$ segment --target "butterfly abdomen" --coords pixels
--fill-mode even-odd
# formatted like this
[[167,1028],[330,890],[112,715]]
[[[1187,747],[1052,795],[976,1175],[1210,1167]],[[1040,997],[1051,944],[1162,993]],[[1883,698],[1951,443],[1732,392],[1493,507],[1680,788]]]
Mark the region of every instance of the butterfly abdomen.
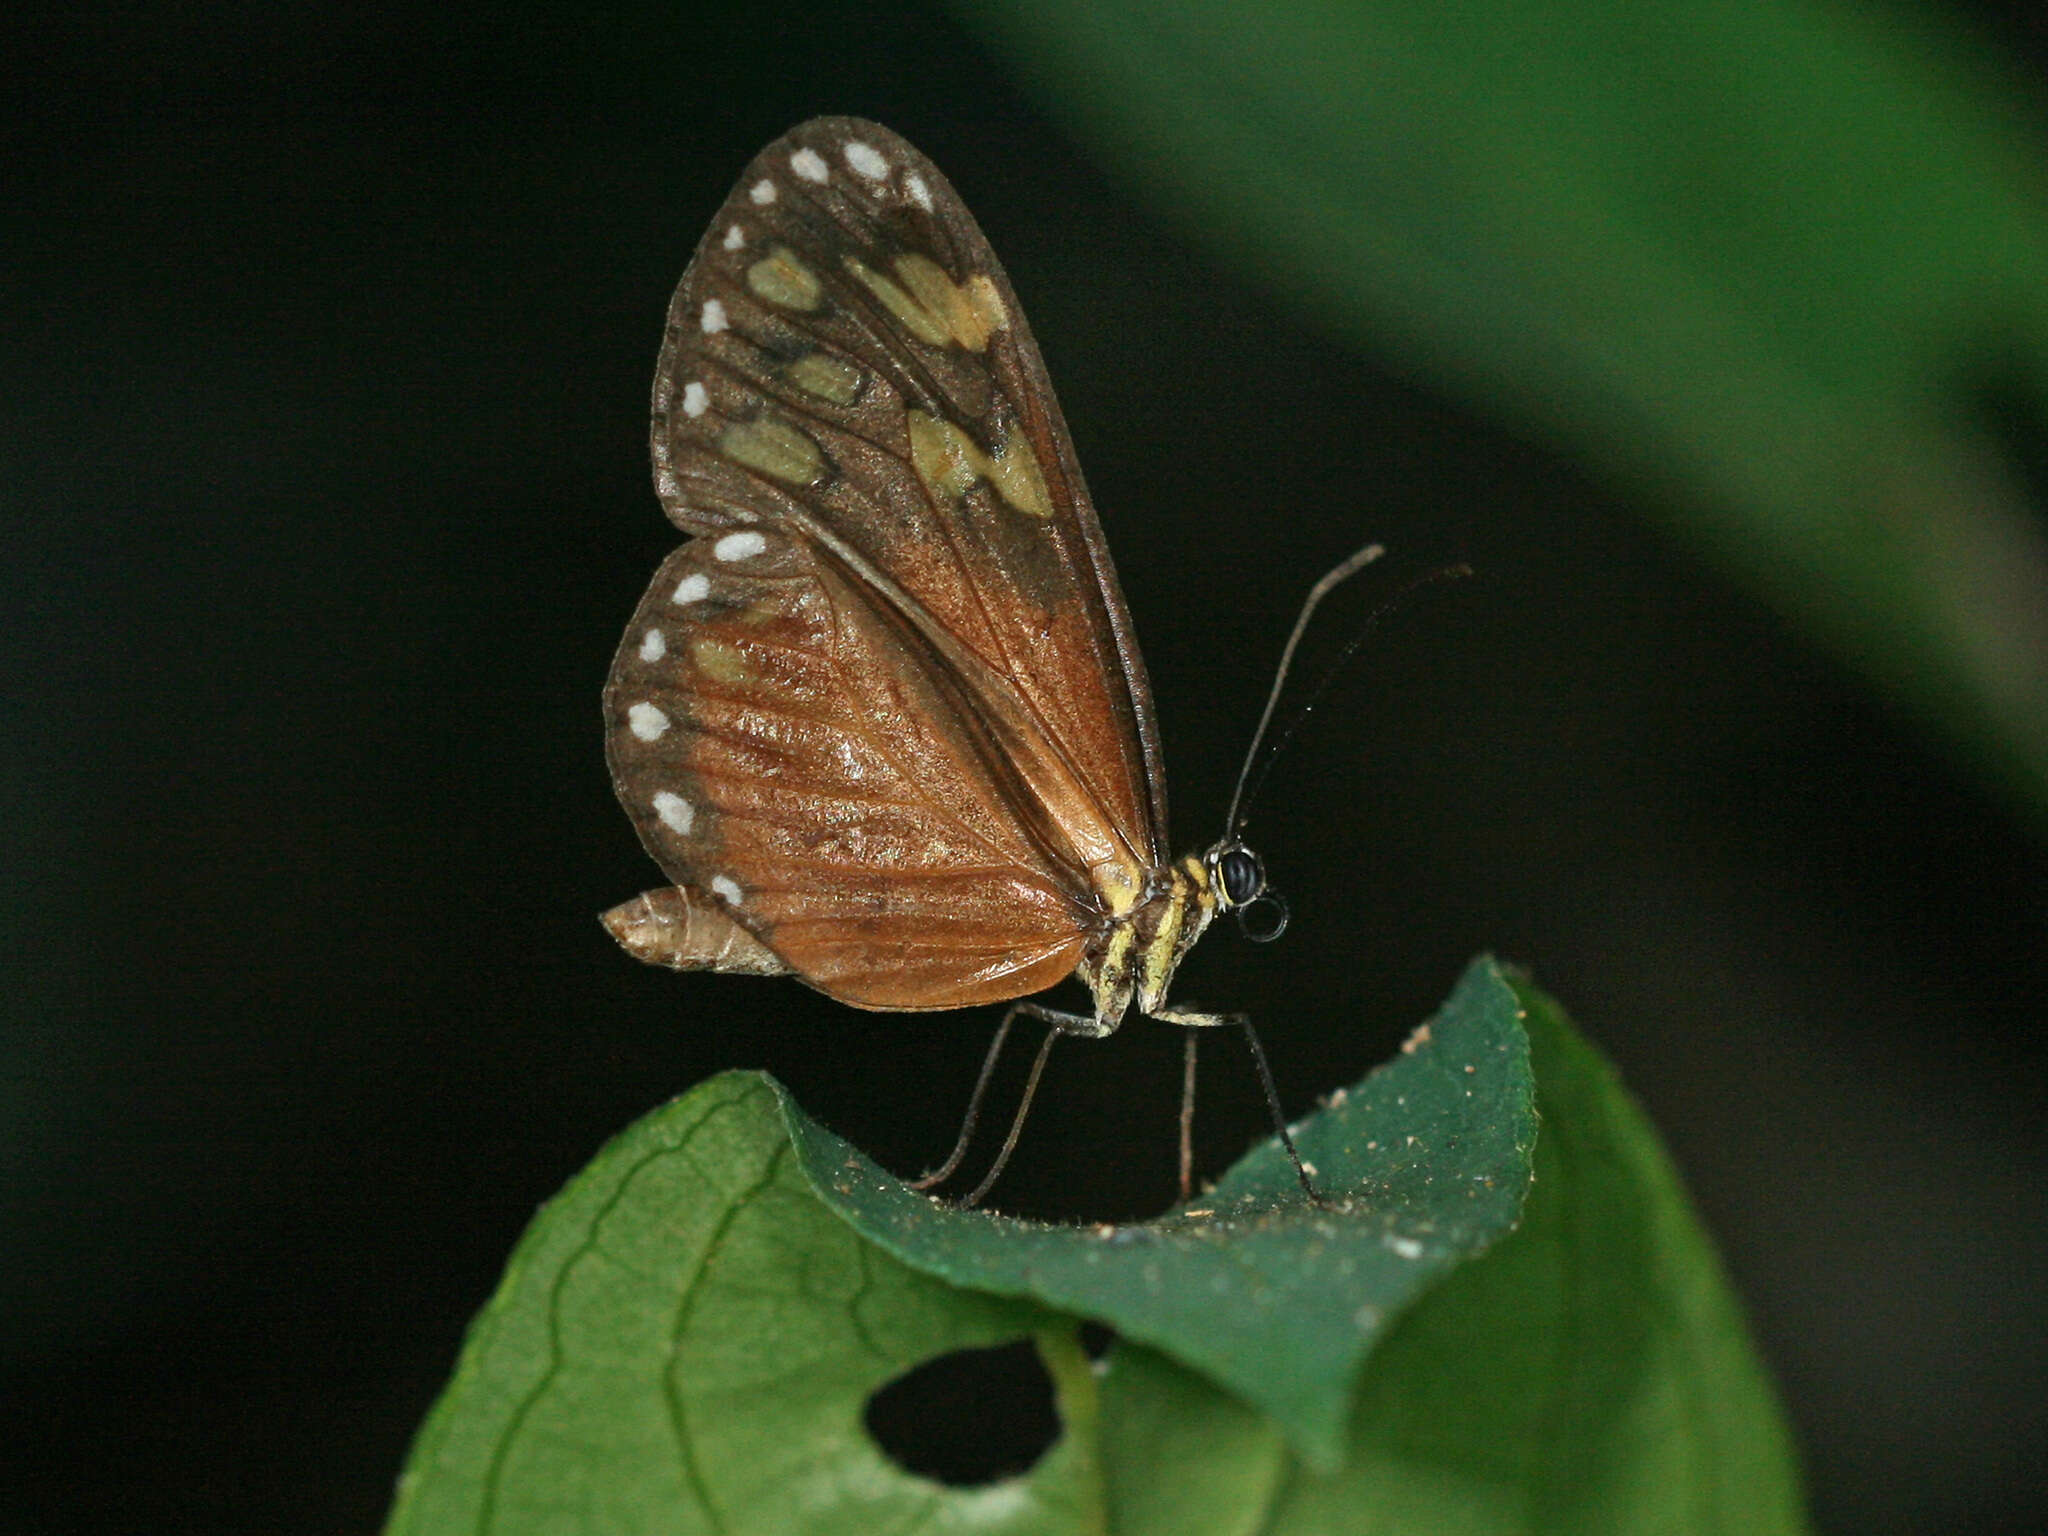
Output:
[[788,975],[789,966],[706,897],[685,888],[675,887],[645,893],[603,913],[603,925],[627,951],[645,962],[683,970],[703,969],[737,974]]

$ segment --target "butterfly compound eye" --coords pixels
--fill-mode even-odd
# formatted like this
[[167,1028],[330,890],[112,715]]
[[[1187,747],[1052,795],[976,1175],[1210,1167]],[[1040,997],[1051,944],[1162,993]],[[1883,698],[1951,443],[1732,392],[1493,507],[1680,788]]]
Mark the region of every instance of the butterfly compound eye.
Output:
[[1262,863],[1256,854],[1241,846],[1233,846],[1222,853],[1217,862],[1217,874],[1226,904],[1231,907],[1241,907],[1257,899],[1265,890],[1266,880]]

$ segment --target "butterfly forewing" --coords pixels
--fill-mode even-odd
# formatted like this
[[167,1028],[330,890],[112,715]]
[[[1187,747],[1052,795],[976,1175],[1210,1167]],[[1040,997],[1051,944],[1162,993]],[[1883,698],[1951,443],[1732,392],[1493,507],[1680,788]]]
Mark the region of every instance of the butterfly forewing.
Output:
[[757,157],[714,222],[676,295],[655,387],[656,484],[673,521],[693,533],[763,509],[764,499],[832,534],[919,605],[941,631],[1008,680],[1139,855],[1156,863],[1164,809],[1143,675],[1112,568],[1040,358],[1004,272],[954,190],[922,155],[885,129],[851,119],[823,119],[795,130]]
[[665,564],[618,656],[607,698],[614,779],[654,856],[677,885],[717,901],[807,979],[848,1000],[883,1007],[939,1007],[1036,991],[1070,971],[1103,909],[1117,910],[1164,856],[1164,801],[1147,687],[1109,558],[1041,361],[1005,275],[958,197],[929,161],[884,128],[852,119],[818,119],[768,147],[747,171],[700,246],[673,302],[654,390],[656,487],[673,522],[699,538]]

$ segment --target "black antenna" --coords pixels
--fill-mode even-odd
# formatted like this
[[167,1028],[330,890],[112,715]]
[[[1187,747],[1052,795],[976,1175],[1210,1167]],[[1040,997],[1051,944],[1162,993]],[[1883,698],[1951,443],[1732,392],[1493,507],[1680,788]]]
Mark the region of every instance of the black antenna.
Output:
[[[1320,578],[1305,599],[1284,649],[1265,705],[1238,777],[1226,822],[1224,842],[1233,839],[1241,827],[1240,809],[1247,781],[1275,709],[1297,648],[1312,614],[1329,592],[1384,553],[1382,545],[1370,544],[1354,553]],[[1298,717],[1283,736],[1282,742],[1293,733]]]
[[[1255,800],[1275,762],[1335,681],[1349,660],[1373,633],[1381,621],[1422,588],[1441,581],[1468,578],[1474,573],[1469,565],[1459,563],[1437,569],[1419,577],[1372,612],[1354,636],[1345,644],[1306,700],[1275,739],[1245,799]],[[1311,594],[1309,608],[1320,598],[1324,584],[1352,573],[1341,565]],[[1234,798],[1230,836],[1238,830],[1237,802]],[[1271,713],[1273,702],[1269,699],[1267,714]],[[1239,786],[1243,788],[1244,776],[1241,772]],[[1286,662],[1283,658],[1282,673],[1284,678]],[[1296,639],[1301,631],[1297,624]],[[1290,640],[1289,655],[1294,646]]]

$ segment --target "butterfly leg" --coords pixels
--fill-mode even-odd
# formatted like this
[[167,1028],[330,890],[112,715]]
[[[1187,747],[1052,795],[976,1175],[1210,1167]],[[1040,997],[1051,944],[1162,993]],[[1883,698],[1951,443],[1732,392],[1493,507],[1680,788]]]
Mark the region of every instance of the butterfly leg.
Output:
[[983,1062],[956,1144],[940,1167],[908,1185],[911,1189],[926,1190],[944,1182],[958,1168],[977,1128],[982,1105],[998,1059],[1015,1019],[1022,1014],[1052,1025],[1034,1061],[1019,1107],[995,1163],[981,1182],[960,1204],[964,1209],[976,1205],[999,1177],[1016,1145],[1054,1041],[1064,1033],[1099,1039],[1115,1028],[1096,1017],[1059,1010],[1021,999],[1007,1010]]
[[1288,1129],[1266,1053],[1247,1013],[1214,1013],[1196,1009],[1167,1007],[1150,1014],[1153,1018],[1188,1029],[1182,1117],[1181,1185],[1183,1201],[1189,1197],[1191,1182],[1191,1138],[1195,1076],[1195,1029],[1234,1025],[1242,1029],[1250,1048],[1279,1140],[1289,1156],[1305,1194],[1317,1206],[1329,1205],[1311,1181],[1311,1172],[1301,1158]]
[[1006,1011],[987,1051],[971,1096],[955,1146],[940,1166],[917,1180],[907,1182],[910,1189],[922,1191],[937,1186],[950,1178],[964,1157],[978,1124],[982,1104],[996,1065],[1020,1008],[1015,1006]]

